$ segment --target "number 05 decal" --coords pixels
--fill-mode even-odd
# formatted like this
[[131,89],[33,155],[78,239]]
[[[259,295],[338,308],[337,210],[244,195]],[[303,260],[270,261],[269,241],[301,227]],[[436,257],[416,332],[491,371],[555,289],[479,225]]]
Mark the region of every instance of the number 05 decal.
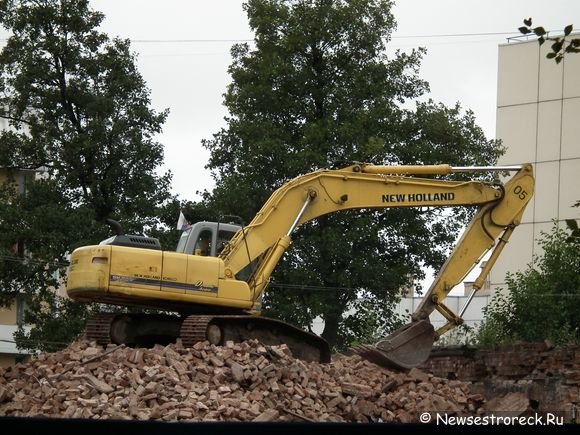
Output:
[[520,200],[524,200],[528,196],[528,192],[525,190],[519,185],[518,185],[514,188],[513,192],[517,195]]

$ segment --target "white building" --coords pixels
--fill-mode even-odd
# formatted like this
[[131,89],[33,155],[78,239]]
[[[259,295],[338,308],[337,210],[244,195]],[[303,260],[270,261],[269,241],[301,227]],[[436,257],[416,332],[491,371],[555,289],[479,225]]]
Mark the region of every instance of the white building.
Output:
[[498,289],[505,287],[505,273],[525,269],[532,261],[534,256],[540,254],[537,241],[542,231],[549,232],[555,219],[563,228],[565,219],[580,219],[580,210],[571,206],[580,199],[580,54],[568,54],[560,64],[545,57],[550,51],[550,42],[540,46],[536,40],[523,41],[519,39],[514,39],[499,47],[496,137],[502,140],[507,151],[498,164],[512,165],[529,162],[533,164],[536,178],[535,194],[527,208],[521,226],[516,230],[490,275],[492,293]]

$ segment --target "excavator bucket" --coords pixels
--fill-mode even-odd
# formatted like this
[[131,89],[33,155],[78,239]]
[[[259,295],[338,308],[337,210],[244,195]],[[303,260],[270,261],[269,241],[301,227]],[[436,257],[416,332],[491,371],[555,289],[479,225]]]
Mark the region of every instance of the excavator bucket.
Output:
[[378,365],[388,368],[408,370],[421,364],[427,360],[431,352],[433,343],[435,339],[434,328],[428,320],[417,321],[398,329],[386,338],[379,341],[374,346],[368,345],[357,345],[351,349],[362,357]]

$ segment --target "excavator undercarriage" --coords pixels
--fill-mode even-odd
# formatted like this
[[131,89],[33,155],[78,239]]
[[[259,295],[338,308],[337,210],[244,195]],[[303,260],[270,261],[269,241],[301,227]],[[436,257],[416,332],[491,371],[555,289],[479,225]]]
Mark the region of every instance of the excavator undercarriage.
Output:
[[255,339],[264,344],[271,345],[286,344],[295,357],[307,361],[330,362],[330,348],[327,342],[318,336],[302,330],[280,320],[256,316],[239,314],[193,315],[182,316],[155,314],[126,314],[100,313],[89,320],[85,330],[86,338],[103,346],[110,344],[125,344],[131,346],[150,347],[156,344],[166,345],[180,340],[185,347],[191,347],[197,342],[206,340],[215,345],[223,345],[228,341],[239,342],[251,339]]

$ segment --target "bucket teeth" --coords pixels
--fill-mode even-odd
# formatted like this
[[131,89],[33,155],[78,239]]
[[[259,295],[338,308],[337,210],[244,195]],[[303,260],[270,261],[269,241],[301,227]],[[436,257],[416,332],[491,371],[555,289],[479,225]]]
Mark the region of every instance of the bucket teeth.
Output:
[[373,346],[367,345],[358,345],[350,349],[354,352],[363,358],[373,363],[385,368],[394,369],[406,369],[406,367],[403,367],[397,364],[386,356],[384,353]]

